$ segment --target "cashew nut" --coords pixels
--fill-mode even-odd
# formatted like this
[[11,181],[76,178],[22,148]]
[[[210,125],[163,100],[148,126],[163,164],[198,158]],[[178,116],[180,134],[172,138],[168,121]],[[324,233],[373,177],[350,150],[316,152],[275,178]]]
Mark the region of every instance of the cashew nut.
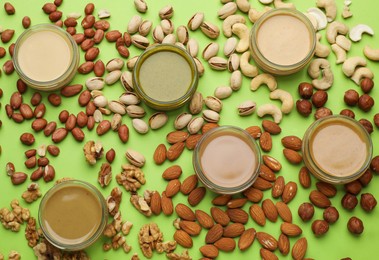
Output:
[[316,3],[317,7],[325,9],[326,14],[328,22],[331,22],[335,20],[337,13],[337,8],[335,0],[317,0]]
[[349,30],[348,26],[338,21],[334,21],[328,26],[326,34],[327,39],[330,44],[334,44],[336,42],[336,38],[338,34],[346,35],[349,31]]
[[319,58],[320,59],[314,59],[310,64],[308,68],[308,72],[309,76],[313,79],[319,78],[321,74],[321,70],[330,67],[330,64],[328,60]]
[[253,23],[255,23],[262,15],[268,11],[270,11],[272,8],[268,6],[265,6],[262,11],[258,11],[257,9],[253,8],[250,9],[248,13],[249,20]]
[[364,67],[359,67],[361,68],[356,69],[354,73],[351,77],[352,80],[358,85],[360,85],[360,81],[364,78],[368,78],[373,79],[374,77],[374,75],[372,71],[368,68]]
[[344,6],[343,9],[341,16],[345,19],[349,18],[353,16],[352,12],[350,11],[350,7],[348,6]]
[[[308,70],[308,74],[312,77],[312,84],[315,88],[323,90],[325,90],[331,87],[333,83],[334,79],[334,76],[330,68],[330,66],[329,62],[325,59],[314,59],[309,66]],[[319,78],[321,73],[322,73],[322,79],[317,79]]]
[[267,5],[268,4],[270,4],[274,1],[272,0],[259,0],[260,3]]
[[271,115],[273,118],[275,123],[279,124],[281,121],[282,117],[282,113],[280,109],[275,105],[271,104],[265,104],[257,108],[257,115],[260,117],[262,117],[266,115]]
[[287,114],[291,112],[293,108],[294,104],[293,98],[291,94],[285,90],[277,89],[270,93],[270,99],[280,99],[282,103],[281,109],[282,113]]
[[236,2],[238,9],[242,12],[246,13],[248,12],[250,8],[250,4],[248,0],[236,0]]
[[330,51],[329,47],[323,44],[322,45],[320,41],[321,39],[321,34],[319,33],[316,34],[317,39],[316,46],[315,54],[317,57],[324,58],[328,57],[330,53]]
[[373,49],[370,47],[366,45],[367,46],[365,46],[363,51],[365,56],[369,59],[373,61],[379,61],[379,49]]
[[274,91],[277,87],[277,83],[275,77],[269,74],[260,74],[253,79],[251,80],[250,87],[252,91],[256,91],[261,85],[266,84],[268,87],[270,91]]
[[303,14],[309,19],[312,24],[314,29],[317,31],[318,29],[318,21],[315,16],[309,13],[304,12]]
[[296,9],[295,5],[292,3],[283,3],[282,0],[274,0],[274,4],[275,8],[285,8]]
[[245,24],[241,23],[237,23],[232,26],[232,32],[240,39],[236,47],[236,51],[240,53],[245,52],[249,47],[249,30],[247,26]]
[[353,57],[349,58],[343,63],[342,70],[347,77],[351,77],[354,73],[356,69],[356,67],[360,66],[365,67],[367,64],[366,60],[364,58],[360,57],[356,56],[358,57]]
[[374,32],[372,28],[367,25],[363,24],[359,24],[352,28],[349,34],[351,40],[355,42],[357,42],[361,40],[363,32],[364,33],[366,33],[372,36],[374,35]]
[[251,56],[249,51],[247,51],[243,53],[240,58],[240,66],[242,74],[246,76],[246,77],[250,77],[252,78],[258,75],[258,71],[257,67],[249,63]]
[[346,36],[342,35],[338,35],[336,38],[336,44],[338,45],[345,50],[348,51],[350,50],[352,44],[351,42]]
[[224,33],[225,37],[231,37],[232,35],[232,26],[237,23],[240,23],[245,24],[246,22],[245,18],[241,15],[232,15],[228,17],[223,21],[223,27],[222,25],[223,31],[223,35]]
[[327,18],[325,14],[321,9],[313,7],[314,8],[309,8],[307,11],[308,13],[316,18],[317,22],[318,25],[317,30],[320,30],[325,29],[328,23]]
[[346,59],[346,51],[338,45],[336,44],[332,44],[331,46],[334,53],[335,53],[336,57],[336,64],[340,64],[344,62]]

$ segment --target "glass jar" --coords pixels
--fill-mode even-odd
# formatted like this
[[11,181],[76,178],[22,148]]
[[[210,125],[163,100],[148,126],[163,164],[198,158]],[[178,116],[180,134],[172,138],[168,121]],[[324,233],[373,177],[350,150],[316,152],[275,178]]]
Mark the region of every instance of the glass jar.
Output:
[[51,244],[60,249],[70,251],[77,251],[86,248],[96,241],[102,234],[108,219],[108,210],[104,198],[98,189],[92,185],[86,182],[77,180],[68,180],[57,184],[50,189],[43,197],[39,207],[38,220],[44,236]]
[[138,96],[149,106],[158,110],[173,110],[179,108],[188,102],[197,89],[198,81],[198,74],[195,62],[189,53],[182,48],[171,44],[158,44],[150,47],[143,52],[139,57],[134,67],[133,74],[133,86]]
[[306,166],[315,177],[323,181],[334,184],[344,184],[358,179],[369,167],[372,156],[373,145],[369,134],[363,126],[356,120],[345,116],[337,115],[333,115],[318,120],[313,123],[304,134],[302,147],[303,159]]
[[76,73],[80,59],[78,46],[70,34],[58,26],[50,24],[40,24],[31,27],[23,32],[16,41],[14,50],[13,61],[15,69],[21,80],[31,87],[43,91],[53,91],[65,86],[72,80]]
[[256,63],[262,70],[275,75],[289,75],[299,71],[309,63],[314,55],[316,46],[316,33],[312,24],[306,16],[297,10],[291,9],[280,8],[271,10],[266,13],[256,21],[250,33],[249,43],[252,57]]
[[212,129],[202,136],[194,149],[193,158],[193,167],[199,179],[206,187],[215,192],[221,194],[233,194],[241,192],[250,187],[254,182],[258,176],[261,162],[261,158],[260,151],[255,141],[245,130],[232,126],[222,126]]

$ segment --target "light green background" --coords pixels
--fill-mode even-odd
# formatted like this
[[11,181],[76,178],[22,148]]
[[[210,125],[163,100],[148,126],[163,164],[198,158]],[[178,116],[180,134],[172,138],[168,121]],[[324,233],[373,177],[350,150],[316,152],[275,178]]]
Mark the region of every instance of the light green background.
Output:
[[[104,158],[94,166],[89,166],[85,161],[82,150],[85,141],[92,140],[102,140],[105,150],[114,148],[118,154],[112,165],[114,177],[120,170],[120,165],[126,162],[124,154],[128,147],[141,152],[146,156],[147,162],[143,169],[148,183],[140,189],[164,190],[167,182],[160,177],[165,168],[178,163],[183,169],[182,181],[193,172],[191,161],[192,153],[186,150],[175,163],[166,162],[161,166],[157,166],[151,161],[155,147],[165,141],[166,134],[173,129],[173,119],[180,113],[187,110],[187,107],[169,113],[170,117],[169,123],[162,129],[140,135],[131,127],[131,119],[125,116],[122,121],[130,127],[130,141],[126,144],[121,144],[116,133],[110,132],[100,138],[95,133],[86,131],[86,137],[84,142],[78,144],[70,134],[60,146],[61,154],[58,158],[48,157],[56,170],[56,178],[71,177],[88,181],[100,188],[97,182],[97,175]],[[350,213],[341,207],[340,200],[344,193],[343,187],[338,187],[339,193],[331,202],[339,209],[340,217],[338,222],[330,226],[330,230],[325,236],[317,238],[312,234],[311,223],[302,223],[297,214],[298,205],[308,200],[308,195],[315,186],[316,179],[312,179],[312,188],[305,190],[299,185],[298,195],[289,204],[294,216],[294,223],[299,224],[308,240],[309,246],[306,256],[317,259],[339,259],[345,257],[356,259],[375,259],[379,257],[379,242],[378,207],[370,214],[364,212],[359,206]],[[0,207],[7,207],[13,198],[17,198],[25,205],[20,196],[30,182],[29,180],[20,186],[13,186],[5,172],[5,164],[11,160],[16,166],[17,171],[32,172],[24,167],[24,151],[30,148],[20,144],[19,137],[23,132],[32,131],[30,127],[31,120],[18,125],[7,118],[4,107],[10,96],[16,89],[17,73],[7,76],[3,74],[0,79],[0,86],[4,91],[0,115],[3,125],[0,131],[0,143],[3,149],[0,159]],[[171,240],[175,230],[172,225],[175,215],[168,217],[163,215],[147,218],[138,213],[129,202],[129,194],[121,187],[124,193],[121,209],[123,219],[134,223],[131,233],[126,237],[127,241],[134,248],[127,256],[122,250],[103,252],[102,244],[106,239],[101,239],[87,250],[92,259],[109,259],[130,258],[135,251],[143,260],[143,255],[138,246],[137,235],[141,225],[150,222],[157,222],[164,234],[165,240]],[[222,6],[219,0],[207,1],[196,0],[190,1],[171,0],[157,1],[148,1],[149,11],[141,17],[154,21],[154,25],[159,23],[158,10],[168,4],[172,4],[175,11],[172,21],[176,27],[187,22],[194,12],[204,11],[206,20],[215,23],[221,27],[222,21],[217,18],[216,12]],[[224,101],[220,124],[225,125],[235,125],[243,128],[253,125],[261,125],[261,121],[256,114],[243,118],[238,116],[236,106],[243,101],[250,99],[256,101],[258,105],[270,102],[280,105],[278,101],[269,101],[268,90],[264,87],[253,93],[249,88],[249,79],[245,78],[241,89]],[[303,118],[294,110],[290,115],[284,116],[281,126],[283,130],[281,135],[273,137],[274,146],[271,155],[279,159],[283,164],[283,168],[278,175],[283,175],[286,181],[298,181],[298,172],[300,167],[287,164],[282,154],[281,137],[288,135],[296,135],[301,137],[309,124],[313,122],[313,117]],[[50,22],[40,8],[46,2],[41,0],[27,1],[12,1],[16,9],[16,14],[8,17],[1,7],[0,13],[0,25],[6,28],[12,28],[17,30],[13,41],[24,31],[21,25],[22,16],[29,15],[33,24]],[[359,90],[355,84],[344,76],[340,66],[334,66],[335,58],[332,53],[328,58],[332,65],[335,77],[334,86],[328,91],[329,99],[326,105],[336,113],[345,108],[343,97],[344,91],[351,88]],[[125,1],[95,1],[97,11],[106,7],[111,13],[111,29],[125,30],[130,18],[137,13],[131,0]],[[345,21],[351,27],[359,23],[368,24],[379,34],[378,11],[379,3],[371,0],[354,1],[351,7],[354,17]],[[13,249],[19,251],[24,259],[33,259],[34,255],[24,239],[24,224],[17,234],[0,227],[0,252],[6,255]],[[198,89],[204,96],[212,95],[215,88],[222,85],[228,85],[230,73],[226,71],[222,72],[215,72],[204,62],[206,73],[200,80]],[[46,119],[58,121],[58,114],[63,109],[67,109],[76,115],[81,109],[77,103],[77,98],[63,98],[63,104],[57,108],[48,105],[47,94],[43,94],[43,101],[47,106]],[[304,70],[294,75],[278,79],[279,88],[289,91],[298,100],[297,87],[301,81],[311,81]],[[219,259],[258,259],[260,246],[256,240],[252,247],[242,253],[237,249],[231,253],[220,253]],[[367,44],[379,49],[378,35],[372,37],[364,35],[362,41],[354,44],[348,56],[362,55],[362,49]],[[346,225],[348,219],[354,215],[362,219],[365,226],[365,232],[359,237],[349,234]],[[280,219],[275,223],[268,222],[265,227],[259,227],[250,219],[245,227],[253,227],[260,231],[264,231],[278,237],[280,233]],[[85,1],[65,0],[60,8],[66,15],[70,12],[83,12]],[[99,56],[104,62],[118,56],[113,44],[103,41],[100,46],[101,52]],[[194,239],[194,247],[189,251],[194,260],[201,257],[198,248],[204,245],[205,229]],[[112,86],[105,87],[104,92],[109,99],[116,99],[123,91],[122,86],[118,83]],[[210,41],[200,31],[190,32],[190,36],[198,40],[201,51]],[[371,120],[378,109],[378,104],[368,113],[363,113],[357,108],[353,108],[357,119],[364,118]],[[371,192],[379,199],[379,189],[378,176],[374,176],[372,183],[362,192]],[[208,191],[206,197],[196,208],[209,212],[211,200],[215,195]],[[293,0],[299,10],[304,11],[315,5],[315,1]],[[35,133],[36,141],[34,148],[42,144],[50,144],[52,140],[41,133]],[[374,146],[374,154],[378,154],[378,128],[372,135]],[[85,76],[77,75],[72,82],[84,84],[91,75]],[[113,187],[118,186],[114,179],[108,187],[100,190],[107,197]],[[29,205],[33,216],[37,217],[39,201]],[[178,194],[173,199],[175,204],[188,201],[185,196]],[[29,102],[34,91],[30,88],[24,96],[25,102]],[[41,189],[44,194],[53,183],[46,184],[40,180]],[[342,20],[341,15],[343,0],[338,0],[338,20]],[[374,72],[378,71],[379,65],[369,61],[368,65]],[[262,5],[256,0],[250,0],[252,6],[261,10]],[[322,218],[322,210],[316,209],[313,220]],[[130,47],[131,57],[140,54],[140,50]],[[226,38],[222,35],[216,40],[222,48]],[[370,93],[376,98],[379,93],[379,86]],[[165,259],[165,256],[154,253],[154,259]],[[290,259],[290,256],[282,257],[277,249],[275,253],[282,259]],[[1,66],[10,57],[9,54],[0,61]],[[153,111],[145,107],[147,111],[146,121]],[[271,198],[269,190],[264,198]],[[178,246],[176,252],[180,252],[184,249]],[[296,239],[290,238],[292,246]],[[248,210],[250,202],[243,209]],[[0,1],[0,7],[5,2]]]

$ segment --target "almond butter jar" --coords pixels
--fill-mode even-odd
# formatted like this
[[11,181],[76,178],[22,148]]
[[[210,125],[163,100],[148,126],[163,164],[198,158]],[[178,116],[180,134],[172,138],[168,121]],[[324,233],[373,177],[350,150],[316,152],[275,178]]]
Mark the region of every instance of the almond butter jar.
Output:
[[87,182],[76,180],[67,180],[55,185],[45,194],[40,204],[38,216],[40,226],[44,236],[51,244],[60,249],[70,251],[77,251],[86,248],[96,241],[102,234],[108,219],[108,211],[104,198],[97,188]]
[[194,169],[200,181],[208,188],[216,193],[225,194],[233,194],[241,192],[250,187],[259,175],[259,170],[261,162],[261,158],[260,151],[254,139],[244,130],[233,126],[220,126],[209,131],[200,139],[194,150],[193,157],[193,163]]
[[194,60],[188,52],[182,48],[171,44],[159,44],[151,46],[147,49],[139,57],[134,67],[133,74],[133,86],[138,96],[149,106],[158,110],[173,110],[182,106],[188,102],[197,89],[198,81],[198,74],[196,65]]
[[334,115],[323,118],[316,121],[310,126],[304,135],[302,148],[304,164],[314,176],[323,181],[334,184],[344,184],[357,179],[368,169],[372,156],[373,147],[371,138],[365,128],[357,121],[349,117],[338,115]]
[[250,33],[250,49],[252,57],[256,63],[262,70],[275,75],[289,75],[297,72],[304,68],[311,60],[314,55],[316,46],[316,33],[312,24],[306,16],[297,10],[280,8],[269,11],[256,21]]
[[59,27],[51,24],[38,24],[26,30],[20,35],[15,44],[13,59],[15,69],[21,80],[31,87],[43,91],[51,91],[56,90],[66,85],[72,80],[76,73],[80,58],[78,47],[72,36]]

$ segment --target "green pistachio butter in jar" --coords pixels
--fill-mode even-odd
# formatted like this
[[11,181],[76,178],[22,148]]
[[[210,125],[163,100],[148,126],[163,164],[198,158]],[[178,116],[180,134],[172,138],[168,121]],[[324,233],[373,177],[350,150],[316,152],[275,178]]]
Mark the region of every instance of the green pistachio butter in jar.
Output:
[[160,110],[172,110],[180,107],[190,100],[196,90],[198,82],[198,74],[195,62],[191,56],[182,48],[174,45],[166,44],[150,46],[138,59],[134,67],[133,74],[133,85],[137,94],[146,104],[155,109]]

